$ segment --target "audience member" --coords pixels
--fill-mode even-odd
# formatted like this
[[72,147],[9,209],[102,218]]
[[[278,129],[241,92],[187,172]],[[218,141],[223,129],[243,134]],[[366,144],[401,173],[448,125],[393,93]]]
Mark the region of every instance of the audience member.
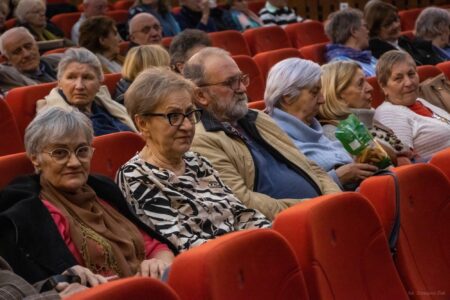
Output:
[[416,21],[415,28],[415,33],[416,37],[432,43],[432,47],[433,53],[439,62],[447,61],[450,60],[450,54],[448,50],[450,46],[450,13],[448,9],[446,9],[435,7],[427,7],[421,12]]
[[156,17],[161,25],[163,34],[165,36],[175,36],[180,32],[180,28],[174,17],[170,11],[169,7],[165,0],[135,0],[133,5],[129,11],[129,17],[131,18],[138,14],[143,13],[141,12],[149,13]]
[[401,27],[400,20],[397,9],[394,5],[380,0],[371,0],[366,5],[364,9],[365,20],[366,20],[369,31],[370,40],[369,41],[369,47],[374,57],[378,58],[387,51],[394,50],[403,50],[408,52],[413,58],[417,65],[421,65],[436,64],[436,58],[433,54],[433,48],[431,42],[420,39],[413,39],[411,40],[407,37],[401,35]]
[[89,50],[95,54],[101,62],[104,73],[117,73],[121,71],[122,66],[124,59],[124,57],[120,55],[120,49],[119,44],[121,40],[113,19],[105,16],[100,16],[96,17],[93,17],[83,22],[80,28],[79,45]]
[[162,36],[162,28],[159,21],[156,17],[149,13],[139,13],[132,18],[129,22],[129,39],[131,42],[131,47],[135,46],[140,45],[161,44]]
[[141,72],[146,69],[153,67],[164,67],[169,68],[170,64],[170,57],[167,51],[161,45],[146,45],[132,48],[127,55],[122,70],[122,77],[117,84],[115,95],[115,101],[121,104],[124,104],[124,95],[128,88],[138,75]]
[[259,27],[263,25],[261,20],[258,15],[253,12],[248,8],[248,4],[247,0],[228,0],[227,2],[230,8],[229,10],[232,17],[233,21],[237,26],[237,30],[244,31],[247,29]]
[[342,189],[349,190],[354,190],[362,180],[372,175],[378,168],[365,163],[354,163],[352,158],[339,141],[332,141],[325,136],[322,128],[316,117],[320,106],[325,102],[321,90],[321,71],[320,66],[311,61],[295,58],[291,58],[282,61],[273,66],[268,75],[264,98],[267,112],[294,142],[298,150],[325,170]]
[[189,151],[195,132],[195,125],[200,119],[201,111],[194,106],[194,87],[192,83],[169,70],[152,68],[141,73],[132,84],[125,95],[125,104],[130,115],[134,120],[146,143],[144,148],[118,171],[117,182],[128,202],[142,221],[164,236],[175,245],[180,252],[202,244],[223,234],[241,229],[269,227],[270,223],[260,212],[246,207],[234,196],[232,192],[222,181],[209,162],[199,154]]
[[219,172],[223,180],[246,206],[260,211],[272,220],[278,212],[307,198],[312,198],[320,195],[339,191],[338,187],[323,169],[312,163],[298,150],[289,137],[265,113],[247,109],[246,87],[250,84],[248,74],[243,74],[227,51],[217,48],[205,48],[193,56],[186,64],[183,71],[185,77],[192,80],[198,87],[196,91],[196,103],[203,111],[201,122],[197,127],[192,149],[211,160],[212,164]]
[[216,7],[215,1],[205,0],[180,0],[181,8],[179,13],[175,15],[175,17],[182,30],[189,28],[202,30],[208,32],[212,32],[226,30],[237,30],[238,26],[233,21],[230,15],[220,8]]
[[128,116],[124,107],[111,99],[111,97],[106,86],[100,86],[104,78],[100,62],[94,54],[83,48],[71,48],[65,52],[65,56],[60,62],[58,66],[58,86],[52,90],[44,99],[37,102],[37,110],[39,111],[44,108],[57,106],[62,107],[74,106],[87,115],[88,115],[92,122],[95,136],[121,131],[136,131],[133,122]]
[[[89,171],[93,150],[92,146],[93,132],[91,122],[84,114],[73,108],[52,108],[37,115],[27,128],[25,134],[25,146],[26,152],[38,174],[18,178],[0,192],[1,208],[0,217],[3,222],[0,228],[0,252],[17,273],[29,282],[35,282],[63,272],[68,268],[78,265],[84,266],[82,273],[89,273],[91,287],[106,280],[102,276],[111,276],[126,277],[135,275],[160,277],[164,269],[170,264],[174,257],[168,246],[173,247],[169,241],[141,222],[131,211],[114,182],[104,176],[90,176]],[[91,272],[101,274],[96,276]]]
[[4,33],[6,30],[5,24],[7,16],[8,16],[9,12],[9,8],[7,2],[3,1],[0,1],[0,34]]
[[262,21],[265,26],[272,26],[274,25],[285,26],[288,24],[304,21],[302,17],[297,15],[295,11],[287,6],[287,0],[267,0],[264,7],[259,11],[259,15]]
[[211,41],[207,34],[203,31],[194,29],[186,29],[175,37],[172,41],[169,49],[169,53],[171,58],[171,66],[172,70],[178,73],[182,73],[184,66],[185,62],[196,53],[202,49],[206,47],[211,47],[212,45]]
[[325,32],[331,41],[331,44],[327,45],[325,54],[327,62],[340,60],[357,62],[362,68],[366,77],[375,76],[375,69],[377,60],[373,57],[370,51],[366,50],[369,45],[369,40],[368,31],[362,12],[356,9],[350,8],[335,12],[329,15],[328,19],[325,25]]
[[418,93],[419,79],[414,61],[408,53],[396,50],[391,50],[382,55],[377,65],[377,79],[386,96],[386,101],[376,109],[374,118],[381,123],[391,128],[404,144],[414,149],[418,156],[423,159],[428,160],[433,154],[450,146],[450,114],[443,110],[431,104],[424,99],[418,98]]
[[84,21],[92,17],[105,15],[108,9],[108,0],[83,0],[83,8],[84,10],[79,19],[73,26],[71,32],[71,38],[74,43],[77,44],[79,43],[79,33],[81,25]]
[[356,115],[359,119],[369,129],[372,134],[383,147],[389,155],[395,165],[398,156],[404,156],[408,158],[412,158],[412,154],[411,149],[402,143],[392,130],[381,124],[373,119],[375,111],[371,107],[373,89],[366,79],[360,66],[356,62],[346,61],[337,61],[322,66],[322,91],[326,102],[319,107],[319,113],[318,118],[323,127],[324,136],[333,141],[337,140],[335,136],[336,129],[339,122],[345,119],[351,114]]
[[45,56],[41,57],[38,48],[37,43],[34,38],[26,28],[22,27],[17,27],[8,30],[0,36],[0,51],[8,63],[0,65],[0,86],[3,91],[7,91],[12,88],[22,86],[38,84],[38,83],[51,82],[56,80],[56,69],[60,56],[54,55]]
[[[38,299],[57,300],[68,297],[72,295],[87,289],[87,287],[83,286],[79,283],[73,283],[61,282],[53,289],[42,291],[41,288],[49,279],[39,282],[32,285],[19,276],[15,274],[7,262],[0,256],[0,298],[6,300],[20,300],[24,299],[27,300]],[[74,273],[71,268],[68,272]]]
[[15,12],[18,22],[17,26],[22,26],[27,28],[37,41],[45,41],[50,40],[61,39],[64,37],[64,33],[55,25],[50,22],[46,20],[46,3],[41,0],[20,0],[16,8]]

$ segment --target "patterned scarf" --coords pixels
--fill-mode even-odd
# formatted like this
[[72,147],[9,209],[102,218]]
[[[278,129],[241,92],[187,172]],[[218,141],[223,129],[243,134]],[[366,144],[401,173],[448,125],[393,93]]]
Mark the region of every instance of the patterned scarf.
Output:
[[57,207],[68,220],[70,228],[70,235],[76,247],[81,254],[84,261],[84,266],[95,272],[105,276],[116,275],[122,277],[133,276],[137,271],[139,266],[145,255],[143,238],[137,227],[128,220],[113,208],[99,203],[94,190],[87,185],[83,186],[80,192],[74,194],[58,190],[53,186],[42,175],[40,181],[42,189],[41,194],[41,198],[48,201]]
[[371,63],[372,54],[371,51],[367,50],[363,51],[358,50],[339,44],[327,44],[326,47],[326,57],[327,61],[330,61],[336,57],[342,56],[347,57],[359,62],[369,64]]

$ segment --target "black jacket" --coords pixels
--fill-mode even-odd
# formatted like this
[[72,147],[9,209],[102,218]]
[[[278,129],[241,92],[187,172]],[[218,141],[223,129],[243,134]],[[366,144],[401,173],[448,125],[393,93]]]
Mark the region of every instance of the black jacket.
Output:
[[[38,175],[31,175],[17,178],[0,192],[0,254],[11,266],[16,274],[24,278],[29,282],[33,283],[61,273],[70,267],[78,263],[64,242],[49,212],[39,197],[41,189]],[[89,176],[87,184],[94,190],[99,198],[107,202],[138,227],[154,238],[168,245],[173,252],[177,253],[176,248],[165,238],[144,224],[132,211],[123,197],[119,188],[109,178],[101,176]]]
[[[420,39],[415,39],[411,40],[407,37],[401,36],[398,41],[399,47],[406,51],[412,56],[415,61],[417,65],[434,65],[443,61],[438,54],[434,50],[431,42]],[[369,47],[374,57],[378,59],[386,52],[392,50],[399,50],[387,42],[382,40],[378,38],[372,38],[369,42]]]

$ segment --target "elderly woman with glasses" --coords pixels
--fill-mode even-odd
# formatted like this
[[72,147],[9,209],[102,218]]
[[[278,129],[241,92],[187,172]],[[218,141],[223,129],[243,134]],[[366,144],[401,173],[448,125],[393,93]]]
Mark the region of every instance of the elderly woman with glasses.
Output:
[[332,141],[325,136],[323,129],[316,117],[319,111],[319,107],[325,102],[321,90],[321,69],[319,65],[313,62],[297,58],[290,58],[277,63],[269,72],[264,98],[267,112],[290,137],[300,151],[328,172],[328,173],[341,188],[347,190],[352,190],[356,188],[360,181],[370,176],[378,169],[374,165],[363,163],[355,163],[339,141]]
[[128,202],[143,222],[164,236],[174,244],[180,252],[204,243],[218,236],[240,229],[267,227],[271,224],[260,212],[248,208],[237,199],[219,177],[217,172],[206,159],[195,153],[189,151],[195,132],[195,125],[200,119],[201,111],[194,106],[194,87],[191,82],[167,69],[152,68],[144,71],[137,77],[125,94],[125,105],[146,143],[145,147],[119,170],[116,180]]
[[176,251],[170,242],[139,220],[130,209],[115,183],[105,177],[89,175],[90,164],[94,149],[92,147],[93,131],[90,119],[73,107],[62,108],[56,107],[44,111],[37,115],[27,128],[25,135],[25,144],[26,152],[34,167],[37,174],[18,178],[0,192],[0,206],[0,255],[7,260],[16,273],[30,282],[35,282],[63,272],[68,268],[78,265],[75,269],[91,285],[105,282],[105,277],[124,277],[138,275],[160,277],[166,267],[170,265],[174,256],[169,247]]

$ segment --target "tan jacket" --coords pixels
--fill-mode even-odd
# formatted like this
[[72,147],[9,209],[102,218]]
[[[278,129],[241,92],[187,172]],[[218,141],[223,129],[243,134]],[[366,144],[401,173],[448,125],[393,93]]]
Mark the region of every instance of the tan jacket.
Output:
[[[219,172],[222,180],[232,189],[235,194],[246,206],[258,210],[272,220],[277,213],[306,199],[275,199],[264,194],[253,192],[255,179],[255,167],[251,153],[245,143],[238,139],[229,137],[223,130],[207,131],[203,123],[199,123],[196,128],[196,132],[192,146],[192,150],[197,152],[209,159],[213,165]],[[290,139],[266,114],[254,111],[248,113],[257,113],[255,124],[262,138],[276,149],[287,159],[308,174],[320,189],[323,194],[327,194],[340,191],[339,188],[324,170],[301,154]]]
[[[94,100],[97,104],[106,109],[111,115],[126,125],[131,129],[137,133],[137,130],[133,122],[127,113],[126,108],[122,105],[112,100],[107,87],[103,85],[100,88]],[[36,105],[37,113],[42,109],[49,107],[68,107],[69,105],[58,92],[58,87],[56,87],[43,99],[37,101]]]

